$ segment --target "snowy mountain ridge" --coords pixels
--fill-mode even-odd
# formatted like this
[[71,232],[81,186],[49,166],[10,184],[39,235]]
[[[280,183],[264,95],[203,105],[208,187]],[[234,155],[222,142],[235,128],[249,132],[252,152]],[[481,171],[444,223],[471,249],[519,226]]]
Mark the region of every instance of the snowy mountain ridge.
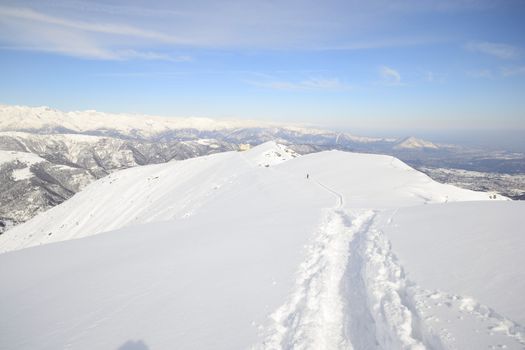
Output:
[[[33,153],[47,161],[19,169],[16,160],[5,162],[0,167],[0,175],[4,180],[0,187],[0,233],[13,225],[26,221],[39,212],[44,211],[69,198],[89,183],[117,170],[139,165],[154,164],[220,152],[241,149],[273,140],[285,144],[296,152],[302,154],[333,149],[393,155],[431,175],[435,179],[464,184],[439,175],[436,171],[428,170],[438,167],[473,170],[480,169],[490,178],[481,185],[467,186],[474,189],[489,190],[519,199],[525,185],[519,175],[524,171],[521,156],[497,152],[492,156],[486,152],[474,152],[447,145],[439,145],[412,137],[401,139],[372,138],[299,126],[243,121],[216,121],[209,119],[151,117],[147,116],[103,113],[94,111],[74,112],[64,112],[45,107],[4,106],[0,107],[0,150]],[[512,177],[499,177],[498,182],[490,180],[495,177],[487,173],[495,168],[500,172],[512,174]]]
[[[308,126],[249,120],[219,120],[208,118],[186,117],[164,117],[144,115],[104,113],[93,110],[65,112],[47,107],[35,107],[0,105],[0,131],[18,131],[47,134],[54,133],[62,133],[67,134],[76,133],[92,135],[102,135],[144,139],[157,139],[165,137],[183,139],[189,139],[204,135],[215,135],[214,132],[225,137],[233,131],[233,136],[240,131],[242,136],[242,130],[251,130],[252,133],[260,129],[273,134],[284,132],[286,137],[298,136],[302,135],[319,136],[330,134],[336,142],[347,140],[364,143],[384,141],[393,141],[388,139],[356,136],[345,133],[337,133]],[[248,139],[250,135],[243,135],[244,140]]]
[[[159,143],[151,141],[129,140],[107,137],[77,134],[56,134],[46,135],[21,132],[0,132],[0,152],[5,155],[0,162],[0,233],[12,226],[26,221],[38,213],[46,210],[66,200],[90,183],[115,171],[139,165],[163,163],[172,160],[180,160],[202,155],[238,149],[236,145],[212,139],[201,140],[177,141]],[[35,159],[29,164],[26,159]]]
[[[300,157],[287,147],[271,141],[244,152],[227,152],[175,162],[131,168],[113,173],[93,183],[59,206],[42,213],[28,222],[14,228],[0,236],[0,252],[114,230],[131,225],[189,217],[204,203],[231,185],[238,176],[260,176],[256,170],[260,167],[273,169],[274,166],[294,160],[291,164],[299,164],[307,156]],[[398,160],[389,156],[359,154],[331,151],[320,153],[320,159],[338,157],[347,158],[346,163],[353,164],[351,176],[361,183],[367,182],[374,183],[376,188],[371,194],[347,184],[346,189],[352,192],[352,202],[359,203],[375,199],[375,207],[390,208],[392,199],[382,196],[381,189],[390,192],[407,203],[419,203],[455,201],[464,198],[471,200],[489,199],[486,193],[462,190],[453,186],[439,184]],[[391,178],[385,182],[384,171],[391,173]],[[304,177],[310,171],[305,166]],[[122,203],[128,203],[123,208]]]
[[283,128],[294,132],[315,134],[327,132],[317,129],[272,122],[265,122],[249,120],[218,120],[207,118],[188,117],[184,118],[176,117],[164,117],[134,114],[119,114],[100,112],[93,110],[64,112],[44,106],[40,107],[33,107],[0,105],[0,131],[24,131],[48,133],[70,133],[101,134],[105,132],[116,132],[124,136],[144,138],[151,138],[173,130],[194,129],[204,131],[229,130],[247,128]]
[[243,152],[227,152],[179,161],[120,170],[91,184],[71,199],[0,236],[0,279],[3,283],[0,294],[0,344],[16,349],[99,348],[118,349],[136,343],[152,349],[427,349],[500,348],[521,349],[525,344],[525,311],[520,300],[525,291],[522,250],[525,239],[519,232],[525,203],[490,199],[487,193],[469,191],[437,183],[393,157],[335,151],[321,152],[295,157],[281,145],[267,143]]
[[[25,222],[39,212],[44,211],[69,198],[90,182],[107,175],[114,171],[139,165],[154,164],[232,150],[273,140],[290,145],[299,153],[307,153],[334,148],[378,150],[391,147],[396,140],[353,136],[347,133],[339,133],[301,126],[249,121],[223,121],[204,118],[169,118],[150,116],[103,113],[91,110],[85,111],[64,112],[47,107],[32,107],[0,105],[0,150],[32,153],[48,161],[33,167],[26,167],[24,176],[19,177],[14,172],[15,160],[3,164],[0,169],[1,176],[6,180],[1,184],[0,201],[0,233],[15,224]],[[79,176],[83,177],[81,181],[74,180]],[[66,177],[69,172],[73,180]]]
[[0,105],[0,130],[46,130],[61,129],[79,133],[99,130],[112,129],[129,134],[134,131],[139,131],[146,137],[172,129],[196,129],[211,130],[259,125],[252,122],[220,122],[206,118],[165,118],[153,116],[117,114],[106,113],[93,110],[64,112],[46,106],[38,107]]
[[[127,225],[185,218],[191,216],[201,203],[210,200],[209,197],[221,192],[221,187],[230,185],[238,173],[243,173],[254,167],[270,167],[297,157],[296,153],[271,141],[245,152],[229,152],[208,156],[193,158],[186,161],[131,168],[114,173],[95,182],[61,205],[42,213],[25,224],[18,226],[0,236],[0,252],[9,250],[20,242],[21,247],[36,245],[46,242],[51,242],[113,230]],[[121,203],[128,203],[124,208]]]

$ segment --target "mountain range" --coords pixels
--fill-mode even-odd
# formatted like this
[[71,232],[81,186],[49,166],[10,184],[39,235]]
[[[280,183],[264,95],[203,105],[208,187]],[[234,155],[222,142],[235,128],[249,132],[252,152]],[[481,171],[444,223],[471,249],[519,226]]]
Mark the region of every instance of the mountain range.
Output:
[[[458,146],[437,144],[413,137],[407,137],[399,139],[363,137],[306,126],[250,121],[221,121],[203,118],[168,118],[137,115],[111,114],[93,111],[64,112],[47,107],[29,107],[0,105],[0,223],[0,233],[66,200],[92,182],[118,170],[140,165],[155,164],[227,151],[243,149],[269,141],[276,141],[301,154],[333,149],[356,152],[393,155],[436,179],[465,186],[473,190],[496,191],[503,195],[520,198],[525,194],[525,184],[521,175],[525,173],[525,156],[521,154],[467,149]],[[456,169],[497,174],[489,176],[498,181],[484,181],[482,185]],[[451,176],[443,177],[442,172],[435,169],[450,169]],[[35,156],[28,161],[26,152]]]

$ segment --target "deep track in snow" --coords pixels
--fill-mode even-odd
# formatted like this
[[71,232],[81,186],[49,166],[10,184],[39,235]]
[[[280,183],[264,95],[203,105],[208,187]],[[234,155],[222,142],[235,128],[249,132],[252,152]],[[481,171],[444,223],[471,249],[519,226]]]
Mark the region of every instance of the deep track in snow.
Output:
[[[370,210],[352,211],[344,209],[344,196],[317,180],[312,181],[337,197],[337,205],[327,210],[316,239],[308,249],[306,261],[301,265],[295,289],[290,300],[272,315],[273,325],[262,348],[269,349],[360,349],[409,348],[424,348],[421,341],[412,336],[413,316],[405,300],[403,290],[405,284],[401,277],[400,267],[392,263],[392,259],[385,248],[376,230],[371,230],[376,212]],[[369,238],[371,232],[376,235]]]
[[[326,210],[323,220],[315,239],[307,249],[307,258],[300,267],[294,290],[288,301],[272,314],[272,325],[267,333],[265,343],[255,348],[266,349],[355,349],[355,344],[361,340],[353,338],[362,312],[352,302],[363,302],[362,298],[355,298],[355,294],[362,293],[356,286],[345,292],[343,282],[349,277],[349,268],[359,272],[360,266],[348,266],[350,261],[358,261],[352,257],[358,254],[350,249],[355,238],[367,230],[374,216],[373,211],[348,212],[344,210],[344,195],[316,180],[312,181],[337,197],[337,204],[332,208]],[[359,337],[374,336],[371,332],[363,332]]]
[[495,348],[525,349],[525,332],[521,326],[501,316],[489,308],[468,297],[455,296],[440,292],[426,290],[407,279],[404,271],[391,249],[391,244],[380,228],[386,223],[390,224],[397,210],[392,211],[385,221],[385,215],[379,218],[381,212],[370,210],[349,210],[344,208],[345,200],[343,195],[317,180],[312,181],[337,197],[337,205],[327,210],[314,241],[307,248],[307,258],[300,267],[294,290],[289,300],[271,315],[272,325],[266,333],[265,341],[254,349],[335,349],[360,350],[383,349],[457,349],[454,336],[436,316],[427,316],[426,310],[438,311],[442,307],[450,308],[449,312],[461,313],[460,319],[473,318],[489,331],[488,336],[497,335],[510,342],[511,346],[499,344]]

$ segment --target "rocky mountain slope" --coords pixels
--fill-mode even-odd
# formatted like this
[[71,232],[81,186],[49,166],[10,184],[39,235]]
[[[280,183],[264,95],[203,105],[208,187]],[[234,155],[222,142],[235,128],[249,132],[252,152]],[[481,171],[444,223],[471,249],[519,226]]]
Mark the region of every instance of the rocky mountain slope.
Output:
[[97,178],[87,169],[74,166],[53,163],[34,154],[14,151],[0,151],[0,233],[19,223],[24,222],[38,213],[46,210],[64,201]]
[[[0,132],[0,233],[17,224],[26,221],[35,215],[65,201],[90,183],[115,171],[139,165],[163,163],[173,160],[180,160],[202,155],[239,149],[236,145],[214,140],[177,141],[162,143],[134,140],[125,140],[114,138],[75,134],[55,134],[45,135],[20,132]],[[23,170],[24,176],[19,175]]]

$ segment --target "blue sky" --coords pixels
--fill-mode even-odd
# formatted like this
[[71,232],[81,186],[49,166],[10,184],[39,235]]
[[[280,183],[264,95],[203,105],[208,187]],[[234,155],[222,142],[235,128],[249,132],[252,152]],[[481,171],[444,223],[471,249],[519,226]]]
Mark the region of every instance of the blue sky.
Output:
[[65,110],[94,109],[111,112],[129,112],[173,116],[201,116],[219,118],[242,118],[310,123],[344,129],[406,130],[525,129],[525,2],[520,0],[286,1],[160,1],[152,4],[148,1],[2,1],[0,7],[0,104],[45,105]]

